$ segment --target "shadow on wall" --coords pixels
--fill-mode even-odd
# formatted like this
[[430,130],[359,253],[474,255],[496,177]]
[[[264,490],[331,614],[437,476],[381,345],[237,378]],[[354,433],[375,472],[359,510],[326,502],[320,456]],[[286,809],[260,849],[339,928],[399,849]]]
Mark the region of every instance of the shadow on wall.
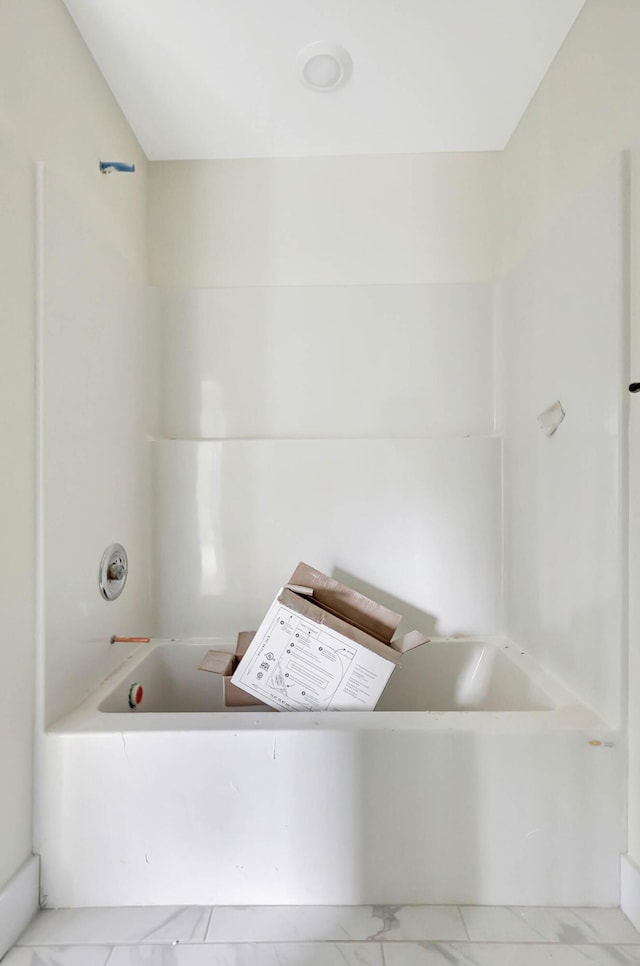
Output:
[[331,574],[334,579],[357,591],[365,596],[402,615],[403,619],[400,628],[403,633],[415,629],[430,637],[437,636],[438,618],[434,615],[421,610],[401,599],[388,593],[376,586],[366,582],[349,572],[338,567],[334,567]]

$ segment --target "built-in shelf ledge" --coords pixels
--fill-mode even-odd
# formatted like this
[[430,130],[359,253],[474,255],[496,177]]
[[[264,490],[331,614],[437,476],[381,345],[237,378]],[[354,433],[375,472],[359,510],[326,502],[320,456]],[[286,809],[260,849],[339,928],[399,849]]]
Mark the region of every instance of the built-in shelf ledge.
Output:
[[381,436],[235,436],[221,437],[151,436],[150,439],[154,442],[222,443],[227,442],[317,442],[364,441],[368,442],[413,441],[461,440],[470,439],[502,439],[504,434],[500,433],[477,433],[465,434],[452,434],[416,435]]

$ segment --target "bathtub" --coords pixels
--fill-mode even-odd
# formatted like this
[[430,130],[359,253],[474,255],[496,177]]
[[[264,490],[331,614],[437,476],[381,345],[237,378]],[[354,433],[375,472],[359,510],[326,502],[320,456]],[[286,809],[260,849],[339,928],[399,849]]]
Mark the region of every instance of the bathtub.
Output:
[[[444,903],[543,905],[618,905],[619,854],[624,850],[623,797],[624,754],[619,735],[510,641],[439,640],[406,656],[374,712],[280,713],[260,708],[224,709],[221,678],[196,670],[207,648],[233,651],[233,641],[201,642],[158,641],[143,646],[78,707],[47,731],[43,758],[46,804],[41,833],[43,888],[48,906],[179,904],[365,904]],[[132,684],[143,685],[144,699],[134,711],[127,700]]]
[[[575,698],[565,692],[549,677],[541,675],[524,654],[505,642],[501,647],[478,641],[437,641],[406,655],[402,666],[395,671],[377,707],[377,712],[550,711],[563,706],[575,706]],[[198,664],[208,649],[229,650],[228,642],[212,641],[204,644],[154,643],[146,653],[127,663],[122,674],[104,684],[85,709],[89,712],[97,706],[98,713],[165,713],[255,712],[255,707],[226,709],[223,704],[222,678],[198,671]],[[143,686],[143,700],[134,710],[129,707],[129,691],[134,682]]]

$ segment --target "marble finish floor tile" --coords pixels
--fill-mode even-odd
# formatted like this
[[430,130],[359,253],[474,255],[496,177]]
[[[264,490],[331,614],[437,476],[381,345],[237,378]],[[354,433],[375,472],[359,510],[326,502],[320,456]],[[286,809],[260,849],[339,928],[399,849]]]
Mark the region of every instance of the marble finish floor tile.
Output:
[[577,945],[588,943],[615,944],[640,943],[640,935],[619,908],[542,908],[512,907],[513,913],[530,926],[538,935],[539,939]]
[[384,966],[381,946],[373,943],[323,943],[252,944],[225,944],[158,946],[147,945],[115,947],[108,962],[108,966]]
[[468,933],[469,940],[477,942],[514,943],[543,941],[540,933],[527,921],[510,908],[506,907],[461,906],[460,910]]
[[485,942],[553,942],[577,945],[589,943],[609,943],[613,944],[640,943],[640,935],[619,909],[607,909],[535,907],[485,907],[463,906],[461,912],[471,941]]
[[507,943],[424,943],[418,944],[399,943],[384,945],[385,966],[638,966],[640,962],[640,950],[637,945],[572,945],[525,943],[521,944]]
[[123,907],[119,908],[96,908],[45,910],[40,912],[19,940],[18,945],[38,946],[131,943],[146,942],[150,943],[203,942],[211,913],[210,907]]
[[2,966],[105,966],[112,949],[108,946],[58,946],[56,947],[14,947],[2,961]]
[[374,906],[372,910],[375,920],[381,922],[381,928],[371,937],[382,942],[415,940],[424,941],[467,940],[467,933],[458,906],[386,906]]
[[206,939],[210,942],[236,943],[249,942],[301,942],[334,941],[463,940],[468,938],[458,909],[454,906],[378,906],[346,907],[284,907],[214,907]]
[[598,966],[637,966],[640,962],[640,948],[637,944],[631,945],[620,944],[606,945],[593,944],[588,946],[577,946],[573,947],[584,957],[585,963],[594,964]]

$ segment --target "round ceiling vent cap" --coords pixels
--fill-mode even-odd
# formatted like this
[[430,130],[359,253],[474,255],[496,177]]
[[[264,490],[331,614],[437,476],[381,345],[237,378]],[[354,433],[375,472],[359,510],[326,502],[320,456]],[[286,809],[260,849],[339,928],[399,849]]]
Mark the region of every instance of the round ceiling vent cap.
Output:
[[319,92],[330,92],[345,84],[351,74],[352,68],[351,56],[345,48],[334,44],[320,42],[307,45],[299,53],[297,57],[298,74],[303,84],[311,90]]

